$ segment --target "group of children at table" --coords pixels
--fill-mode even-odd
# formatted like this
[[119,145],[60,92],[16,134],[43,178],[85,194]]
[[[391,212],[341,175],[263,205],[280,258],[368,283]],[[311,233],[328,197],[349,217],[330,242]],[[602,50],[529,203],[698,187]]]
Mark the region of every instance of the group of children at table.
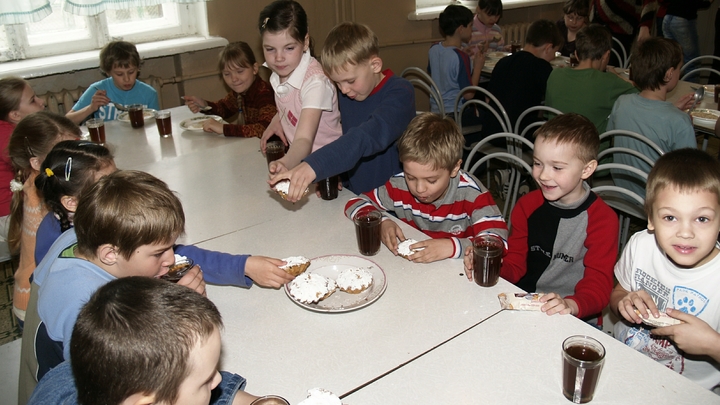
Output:
[[[720,382],[720,313],[715,285],[718,263],[717,235],[720,230],[720,162],[698,150],[682,149],[660,157],[649,175],[646,205],[648,229],[635,235],[616,264],[618,227],[616,215],[590,188],[587,182],[596,168],[599,145],[598,126],[580,114],[568,113],[553,118],[536,131],[532,175],[540,188],[521,198],[512,212],[510,233],[488,190],[474,176],[461,170],[463,137],[454,121],[428,112],[415,117],[414,92],[409,82],[382,68],[377,39],[368,26],[342,22],[327,35],[320,63],[311,56],[307,19],[301,6],[294,1],[278,0],[263,9],[258,22],[267,66],[273,71],[269,86],[257,76],[258,65],[249,47],[240,43],[228,45],[221,55],[219,68],[232,93],[217,103],[186,95],[185,102],[195,112],[208,105],[211,113],[243,116],[241,123],[206,129],[232,136],[260,136],[262,145],[272,136],[279,136],[291,145],[286,157],[270,165],[270,184],[286,179],[292,181],[288,199],[296,202],[312,181],[341,174],[344,186],[359,194],[345,205],[348,218],[379,208],[427,234],[429,239],[414,244],[410,260],[419,263],[462,257],[468,279],[472,278],[472,241],[477,235],[494,234],[507,242],[501,276],[527,291],[545,291],[543,311],[549,314],[571,314],[586,320],[596,319],[606,305],[624,319],[616,336],[710,389]],[[141,172],[116,170],[111,154],[102,146],[75,140],[80,131],[71,120],[46,113],[27,83],[21,80],[19,101],[0,111],[9,141],[8,153],[14,168],[18,213],[19,247],[35,278],[18,287],[29,293],[22,353],[20,399],[36,403],[95,403],[100,398],[170,403],[189,396],[208,404],[211,390],[217,387],[211,403],[249,403],[257,397],[242,392],[245,382],[240,376],[216,372],[221,322],[216,308],[205,297],[205,282],[250,287],[253,283],[276,288],[290,281],[277,258],[219,253],[174,243],[185,223],[181,203],[163,181]],[[91,115],[93,107],[109,118],[124,77],[136,78],[139,61],[117,60],[103,71],[125,70],[94,91],[86,107],[75,106],[67,118]],[[185,287],[152,280],[167,272],[175,252],[191,257],[197,265],[177,283]],[[382,242],[394,253],[404,236],[398,224],[386,216],[381,225]],[[650,331],[641,327],[642,319],[661,310],[685,323]],[[526,48],[548,55],[560,46],[554,42],[531,43]],[[158,364],[172,346],[175,364],[147,368],[133,364]],[[584,55],[582,29],[577,36],[578,55]],[[5,80],[0,81],[0,99],[5,97]],[[667,87],[672,81],[662,78],[658,85]],[[545,34],[548,23],[535,24]],[[666,71],[674,73],[678,67],[675,61]],[[137,367],[153,374],[143,378]],[[613,288],[613,269],[619,283]],[[125,374],[116,364],[129,366]]]

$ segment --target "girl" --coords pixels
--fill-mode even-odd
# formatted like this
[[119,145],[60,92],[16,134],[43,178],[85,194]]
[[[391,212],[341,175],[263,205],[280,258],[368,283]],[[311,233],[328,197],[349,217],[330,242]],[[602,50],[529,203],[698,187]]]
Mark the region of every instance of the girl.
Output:
[[35,252],[35,262],[39,263],[44,257],[50,247],[61,233],[72,227],[74,214],[80,194],[84,188],[95,183],[98,179],[117,170],[111,153],[106,147],[87,141],[73,140],[59,142],[46,157],[35,180],[35,185],[43,199],[49,212],[45,216],[39,226],[37,232]]
[[216,102],[208,102],[198,97],[192,96],[184,96],[185,103],[194,114],[200,111],[210,114],[216,114],[225,119],[238,114],[237,124],[225,124],[209,119],[203,123],[203,131],[221,134],[230,137],[261,137],[277,111],[272,90],[269,84],[257,75],[259,67],[252,50],[246,42],[235,42],[227,45],[220,54],[218,64],[219,69],[225,82],[231,91],[226,97]]
[[275,92],[275,100],[279,111],[262,135],[261,146],[264,153],[266,141],[272,136],[277,135],[291,146],[284,157],[269,164],[270,174],[282,172],[293,168],[312,152],[338,138],[342,133],[335,85],[323,72],[321,65],[309,52],[310,38],[308,33],[307,16],[300,4],[292,0],[278,0],[265,7],[260,14],[259,25],[266,65],[273,71],[270,82]]
[[563,56],[569,57],[574,55],[575,51],[575,41],[577,32],[582,28],[588,24],[590,8],[589,0],[567,0],[563,6],[564,18],[557,23],[559,29],[565,41],[563,47],[559,50]]
[[30,279],[36,264],[34,257],[36,232],[41,221],[47,212],[38,195],[34,182],[43,161],[54,145],[62,140],[77,139],[81,134],[80,128],[66,117],[44,111],[40,111],[29,115],[18,124],[12,134],[7,149],[14,169],[15,177],[11,183],[11,187],[14,192],[11,207],[11,215],[8,236],[10,251],[20,253],[18,268],[14,277],[13,310],[22,328],[30,292]]
[[27,115],[45,109],[45,103],[36,96],[32,88],[25,80],[16,77],[0,78],[0,151],[0,198],[0,261],[10,257],[9,248],[7,243],[8,227],[12,197],[12,192],[9,185],[14,176],[14,172],[10,158],[6,151],[12,132],[17,124]]

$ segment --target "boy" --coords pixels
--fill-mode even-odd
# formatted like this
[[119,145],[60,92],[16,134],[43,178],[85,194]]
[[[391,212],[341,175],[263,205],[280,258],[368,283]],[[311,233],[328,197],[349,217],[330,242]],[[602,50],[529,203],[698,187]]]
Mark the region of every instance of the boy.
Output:
[[[696,149],[680,149],[666,154],[658,159],[649,175],[646,192],[645,209],[648,216],[648,229],[633,235],[614,269],[618,282],[612,293],[610,309],[626,322],[618,322],[615,326],[615,337],[621,341],[708,389],[713,389],[720,384],[720,292],[717,287],[720,282],[720,259],[717,241],[720,228],[720,164],[716,158]],[[652,330],[640,323],[651,314],[656,317],[663,312],[686,323]]]
[[503,6],[501,0],[479,0],[476,9],[476,15],[473,21],[472,31],[472,37],[469,44],[472,55],[477,51],[485,49],[489,49],[493,51],[504,51],[504,41],[500,27],[496,24],[502,16]]
[[[492,234],[507,240],[507,226],[491,195],[479,180],[466,172],[460,170],[462,150],[464,139],[457,126],[451,119],[432,113],[424,113],[414,118],[398,141],[399,157],[405,171],[392,177],[381,187],[349,200],[344,211],[351,220],[361,213],[379,208],[388,211],[404,222],[422,231],[432,238],[411,245],[410,249],[417,250],[408,259],[420,263],[427,263],[448,258],[460,258],[464,249],[472,245],[472,241],[477,235]],[[398,225],[394,221],[386,219],[381,224],[381,240],[397,256],[398,240],[402,241],[406,239]]]
[[[485,61],[485,52],[476,52],[472,66],[468,54],[460,50],[462,44],[470,41],[472,32],[472,24],[473,14],[467,7],[456,5],[448,5],[439,17],[439,24],[441,32],[444,36],[444,41],[431,45],[428,55],[429,60],[427,69],[442,94],[444,109],[447,113],[453,113],[455,100],[459,92],[467,86],[477,86],[480,79],[481,71]],[[432,97],[430,101],[431,111],[439,114],[439,108]],[[468,100],[472,98],[474,92],[466,92],[463,97]]]
[[[632,56],[632,72],[633,80],[640,89],[640,93],[620,96],[615,103],[607,125],[607,130],[619,129],[632,131],[643,135],[656,144],[665,152],[683,148],[698,148],[695,133],[690,116],[681,110],[689,108],[693,98],[693,92],[678,100],[678,107],[666,101],[667,93],[673,90],[678,83],[683,59],[682,49],[677,42],[663,38],[653,37],[639,45]],[[645,194],[645,180],[626,172],[613,171],[612,176],[616,185],[634,192],[644,198]],[[615,136],[614,146],[628,148],[639,152],[655,160],[659,157],[658,153],[645,143],[630,137]],[[617,153],[613,158],[615,162],[633,166],[647,173],[652,169],[645,161],[625,153]]]
[[[540,300],[546,303],[541,310],[549,314],[571,314],[579,318],[597,317],[609,301],[613,283],[612,274],[618,247],[618,216],[590,188],[586,181],[595,171],[599,144],[598,134],[591,122],[581,115],[569,113],[551,119],[537,130],[533,154],[533,176],[540,189],[529,193],[519,199],[511,214],[512,231],[508,240],[508,251],[503,260],[500,276],[528,292],[547,292]],[[472,277],[472,249],[466,252],[465,266],[468,279]]]
[[[488,89],[501,103],[513,124],[524,111],[528,108],[541,105],[545,97],[547,80],[553,70],[550,61],[555,58],[555,52],[562,46],[563,40],[556,24],[548,20],[539,20],[532,23],[528,29],[524,46],[522,50],[499,60],[493,70]],[[486,118],[483,122],[483,134],[491,135],[502,131],[496,118],[490,114],[486,114]]]
[[557,109],[565,113],[571,112],[580,114],[590,119],[599,133],[605,132],[608,118],[616,99],[621,95],[639,92],[630,82],[624,80],[614,73],[606,72],[612,41],[610,33],[605,27],[595,24],[591,24],[578,31],[576,38],[576,56],[580,64],[575,68],[554,69],[548,78],[546,96],[546,105]]
[[159,105],[157,92],[150,86],[142,82],[137,81],[141,59],[134,44],[124,41],[111,41],[100,51],[100,69],[102,73],[109,77],[93,84],[86,90],[66,116],[78,125],[90,116],[108,121],[117,119],[120,112],[113,103],[117,103],[125,106],[133,104],[143,104],[146,108],[159,109]]
[[71,362],[65,362],[51,371],[40,383],[30,399],[29,404],[113,404],[132,403],[139,404],[160,403],[167,404],[250,404],[256,397],[242,391],[247,381],[241,376],[217,370],[220,357],[222,320],[219,311],[210,300],[183,287],[170,283],[145,277],[126,277],[108,283],[96,291],[80,312],[73,330],[70,352]]
[[63,233],[52,246],[35,271],[28,314],[33,313],[25,337],[21,355],[21,396],[26,384],[31,387],[50,369],[69,357],[71,331],[81,306],[97,288],[115,279],[135,275],[158,277],[166,273],[174,262],[174,251],[193,260],[196,264],[178,283],[205,295],[205,282],[250,287],[254,281],[264,286],[278,287],[292,280],[292,276],[276,266],[284,264],[281,260],[257,256],[235,255],[209,251],[192,246],[174,246],[175,239],[184,232],[185,218],[180,201],[164,182],[147,173],[134,171],[118,171],[102,178],[80,196],[74,220],[74,228]]
[[415,115],[415,95],[413,86],[405,79],[394,76],[391,70],[382,70],[382,61],[378,55],[379,49],[377,37],[366,25],[346,22],[335,26],[328,35],[322,51],[321,61],[326,74],[335,82],[342,94],[338,97],[342,123],[343,135],[335,141],[312,153],[300,164],[291,170],[274,175],[268,182],[272,185],[283,179],[291,179],[287,200],[294,202],[298,201],[306,189],[313,181],[344,173],[342,185],[355,193],[365,192],[381,185],[391,176],[401,171],[395,142]]

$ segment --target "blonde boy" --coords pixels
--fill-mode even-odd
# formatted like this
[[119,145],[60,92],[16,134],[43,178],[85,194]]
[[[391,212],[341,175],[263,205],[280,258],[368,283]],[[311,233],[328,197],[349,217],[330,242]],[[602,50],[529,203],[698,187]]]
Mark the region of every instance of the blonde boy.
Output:
[[124,41],[111,41],[100,51],[100,70],[107,78],[92,84],[82,95],[66,116],[78,125],[87,118],[101,118],[107,121],[116,119],[121,112],[113,103],[117,103],[122,105],[141,104],[147,108],[159,109],[159,105],[157,93],[152,87],[142,82],[137,81],[141,60],[138,52],[134,44]]
[[413,87],[407,80],[393,75],[389,69],[383,70],[379,52],[378,39],[368,26],[356,23],[344,22],[333,28],[326,39],[322,52],[321,61],[326,74],[335,82],[342,94],[338,98],[342,122],[343,136],[306,157],[303,162],[291,170],[277,174],[269,180],[270,185],[284,179],[291,179],[287,200],[297,201],[312,182],[342,173],[343,186],[356,193],[366,192],[381,185],[391,176],[401,171],[395,142],[415,115],[415,100]]
[[[511,214],[512,228],[508,242],[508,251],[503,261],[501,276],[526,291],[548,293],[541,300],[547,303],[541,309],[548,314],[571,314],[581,318],[595,317],[607,306],[613,285],[612,274],[618,247],[618,221],[615,212],[591,191],[586,181],[596,169],[599,140],[598,133],[590,120],[578,114],[563,114],[552,119],[538,129],[534,146],[532,175],[539,188],[519,199]],[[466,272],[470,279],[472,272],[472,260],[466,259]]]
[[[702,151],[689,148],[669,152],[658,159],[650,173],[647,184],[645,210],[648,216],[648,229],[637,233],[632,237],[615,267],[615,272],[618,282],[612,293],[610,307],[613,312],[626,321],[615,324],[615,337],[630,346],[708,389],[716,388],[720,382],[720,291],[720,259],[717,239],[720,228],[720,161]],[[678,325],[653,329],[641,323],[651,314],[657,317],[662,311],[684,323]]]
[[[477,235],[492,234],[507,240],[507,227],[490,193],[475,177],[460,169],[464,139],[457,126],[450,118],[444,118],[432,113],[426,113],[414,118],[398,141],[399,156],[405,170],[392,177],[381,187],[349,200],[344,211],[350,220],[367,211],[379,209],[390,212],[402,221],[426,233],[431,239],[421,241],[409,247],[417,251],[408,258],[415,262],[426,263],[449,258],[460,258],[464,249],[470,246]],[[382,222],[381,239],[391,252],[397,255],[398,242],[406,239],[401,229],[393,220],[386,219]]]

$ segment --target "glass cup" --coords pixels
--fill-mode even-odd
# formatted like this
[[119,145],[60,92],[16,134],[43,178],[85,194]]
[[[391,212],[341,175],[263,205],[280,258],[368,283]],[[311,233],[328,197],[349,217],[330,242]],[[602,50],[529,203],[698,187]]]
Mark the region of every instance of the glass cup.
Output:
[[593,398],[599,377],[604,363],[605,353],[605,348],[601,343],[592,337],[581,335],[574,335],[567,338],[562,344],[563,354],[563,393],[566,398],[574,403],[585,403],[590,402]]
[[522,48],[522,47],[519,41],[512,41],[511,44],[511,53],[513,53],[513,54],[521,50]]
[[576,54],[571,54],[570,57],[569,62],[570,60],[570,65],[571,67],[575,67],[579,65],[579,61],[575,55]]
[[104,122],[102,118],[94,118],[86,120],[86,126],[88,129],[90,136],[92,142],[97,143],[101,145],[105,145],[105,131]]
[[157,126],[158,132],[161,137],[168,137],[172,135],[171,111],[167,110],[164,110],[157,112],[155,117]]
[[491,287],[497,284],[500,274],[504,244],[501,238],[493,235],[480,235],[475,238],[473,242],[473,278],[478,285],[484,287]]
[[194,261],[188,258],[188,262],[180,267],[174,269],[174,265],[170,266],[170,270],[159,278],[173,283],[177,283],[194,265]]
[[128,114],[131,125],[134,128],[140,128],[144,127],[144,116],[143,112],[144,106],[141,104],[133,104],[128,106]]
[[719,102],[720,98],[720,82],[719,84],[715,84],[714,89],[714,102],[717,103]]
[[361,255],[370,256],[377,254],[380,248],[381,241],[380,234],[382,218],[382,214],[378,211],[370,211],[356,216],[354,220],[359,253],[363,254]]
[[332,200],[338,197],[338,176],[332,176],[318,182],[319,191],[323,200]]
[[277,160],[285,156],[285,145],[280,141],[271,141],[266,143],[266,147],[265,151],[266,153],[266,157],[268,165],[273,161]]

